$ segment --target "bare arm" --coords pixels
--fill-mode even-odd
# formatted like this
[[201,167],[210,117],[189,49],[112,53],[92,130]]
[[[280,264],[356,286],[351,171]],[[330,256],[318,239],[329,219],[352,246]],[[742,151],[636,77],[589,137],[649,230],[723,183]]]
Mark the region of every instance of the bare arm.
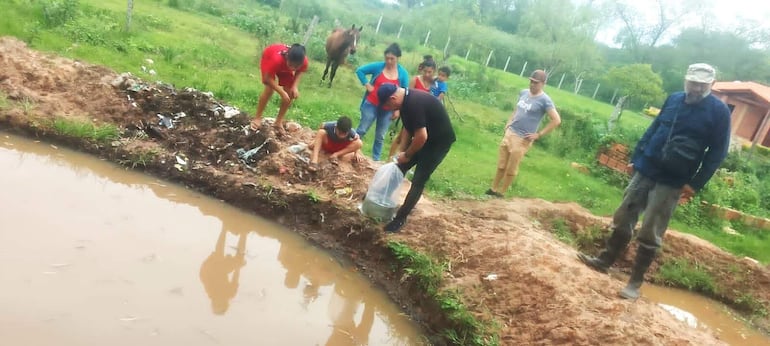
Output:
[[283,88],[279,86],[274,74],[266,73],[262,73],[262,82],[268,87],[272,89],[280,95],[282,99],[286,100],[290,99],[288,94]]
[[549,115],[550,121],[542,130],[538,132],[538,138],[543,136],[547,134],[553,130],[561,124],[561,120],[560,116],[557,111],[555,107],[548,110],[547,114]]
[[408,148],[404,152],[406,158],[411,158],[420,150],[421,150],[424,145],[427,141],[428,137],[427,130],[426,128],[421,128],[416,130],[412,139],[411,143]]

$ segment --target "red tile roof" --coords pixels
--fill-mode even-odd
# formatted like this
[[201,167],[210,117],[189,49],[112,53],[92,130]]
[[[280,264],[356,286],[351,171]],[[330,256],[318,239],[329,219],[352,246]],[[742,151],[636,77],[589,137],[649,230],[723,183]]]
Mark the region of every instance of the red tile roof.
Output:
[[737,81],[733,82],[716,82],[712,89],[713,90],[720,93],[726,94],[738,92],[749,92],[765,102],[770,103],[770,86],[768,86],[754,82],[744,82]]

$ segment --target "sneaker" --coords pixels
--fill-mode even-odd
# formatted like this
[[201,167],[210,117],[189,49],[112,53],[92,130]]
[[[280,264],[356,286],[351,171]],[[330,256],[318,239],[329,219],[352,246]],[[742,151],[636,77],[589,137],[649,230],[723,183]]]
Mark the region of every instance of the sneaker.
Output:
[[503,194],[493,191],[492,189],[488,189],[485,193],[487,195],[488,195],[499,198],[503,198],[504,196]]
[[387,224],[384,228],[385,232],[390,233],[395,233],[399,232],[404,225],[406,221],[405,219],[401,218],[395,218]]

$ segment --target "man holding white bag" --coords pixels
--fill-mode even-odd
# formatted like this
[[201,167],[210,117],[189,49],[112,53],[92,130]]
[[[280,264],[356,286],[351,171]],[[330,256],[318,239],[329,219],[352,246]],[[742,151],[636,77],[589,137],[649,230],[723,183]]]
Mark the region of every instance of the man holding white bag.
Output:
[[395,218],[385,226],[385,231],[389,233],[399,232],[406,222],[406,218],[420,199],[425,186],[431,175],[447,155],[456,138],[450,119],[442,103],[431,94],[420,90],[402,88],[392,84],[382,84],[377,92],[379,106],[387,110],[399,110],[403,124],[401,132],[402,138],[411,138],[411,141],[403,141],[396,157],[399,169],[405,174],[409,169],[416,166],[411,187],[402,205],[396,214]]

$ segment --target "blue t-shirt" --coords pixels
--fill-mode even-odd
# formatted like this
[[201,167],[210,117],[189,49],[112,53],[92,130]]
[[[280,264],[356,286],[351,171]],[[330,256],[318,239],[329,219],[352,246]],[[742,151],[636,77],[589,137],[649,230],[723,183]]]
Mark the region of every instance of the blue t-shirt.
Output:
[[528,88],[520,92],[518,101],[516,106],[515,117],[510,127],[513,132],[522,138],[529,134],[537,132],[537,130],[543,117],[547,111],[555,107],[553,102],[548,95],[544,92],[536,96],[531,96]]
[[348,132],[348,135],[344,138],[339,138],[336,134],[336,121],[330,122],[324,122],[323,129],[325,130],[330,141],[335,142],[350,142],[356,140],[357,134],[355,130],[351,128]]
[[447,88],[447,83],[438,79],[437,79],[431,84],[430,89],[431,93],[436,97],[438,97],[442,93],[447,93],[448,89]]

